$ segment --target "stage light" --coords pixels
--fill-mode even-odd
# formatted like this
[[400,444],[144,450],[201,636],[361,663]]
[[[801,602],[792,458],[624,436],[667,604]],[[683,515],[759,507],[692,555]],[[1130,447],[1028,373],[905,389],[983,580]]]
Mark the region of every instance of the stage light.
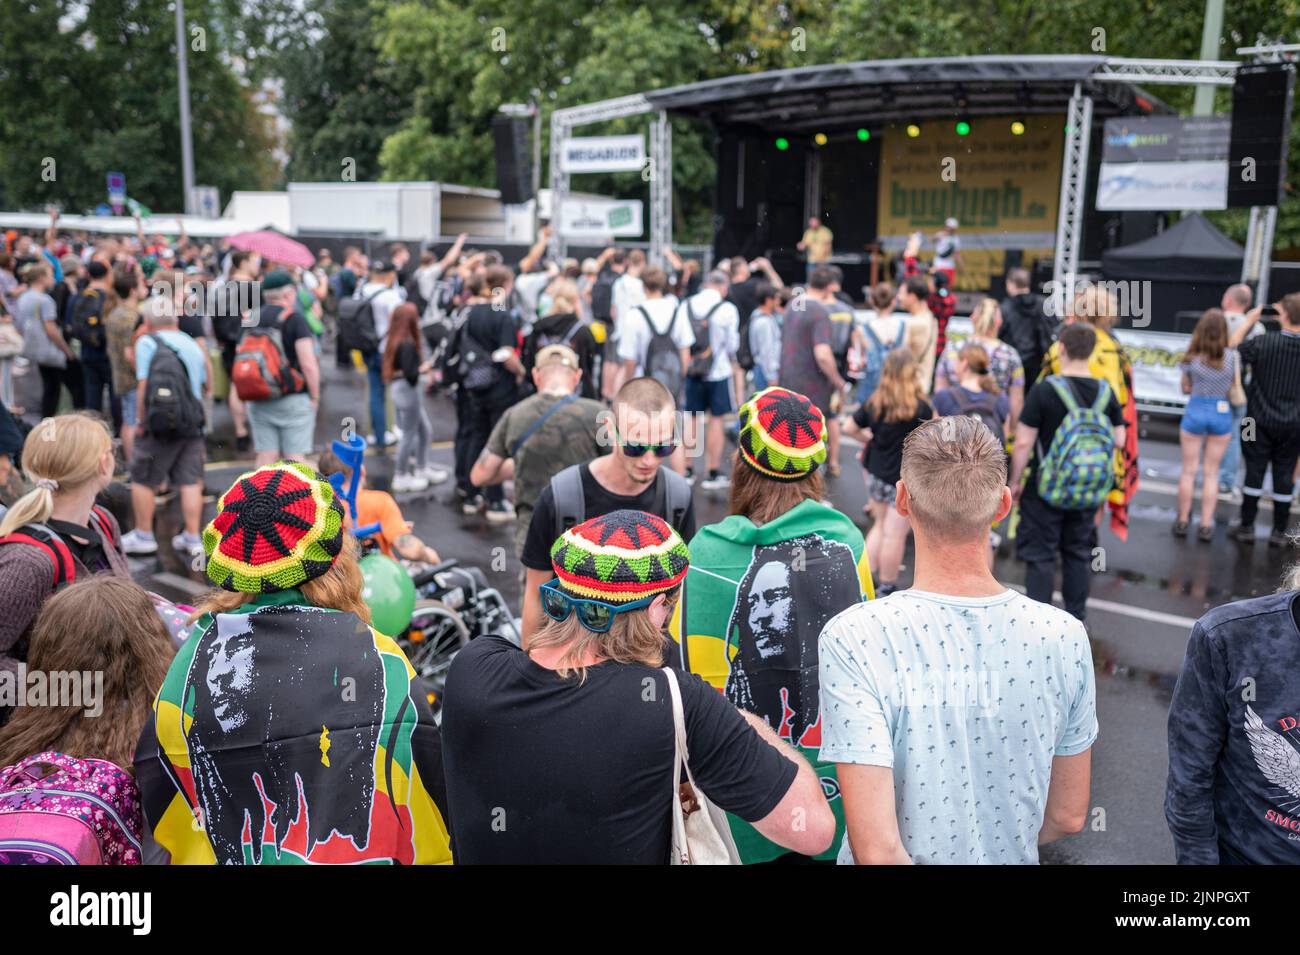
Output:
[[825,133],[816,133],[814,139],[817,146],[825,146],[829,140]]
[[955,125],[955,131],[958,136],[967,136],[971,131],[971,127],[969,123],[963,120],[957,122]]
[[775,140],[775,147],[780,151],[786,151],[789,147],[789,140],[783,137],[780,137]]
[[906,127],[906,132],[909,138],[916,138],[920,136],[921,131],[919,125],[911,124]]
[[870,131],[864,128],[861,128],[856,131],[857,140],[864,142],[869,141],[870,137]]
[[1020,121],[1013,121],[1011,124],[1010,129],[1013,135],[1018,136],[1023,135],[1025,131],[1025,124]]

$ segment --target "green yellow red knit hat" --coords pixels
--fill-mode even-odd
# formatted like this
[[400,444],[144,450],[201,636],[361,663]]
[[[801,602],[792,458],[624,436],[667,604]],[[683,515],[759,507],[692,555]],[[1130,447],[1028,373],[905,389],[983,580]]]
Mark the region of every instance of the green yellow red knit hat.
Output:
[[672,590],[685,578],[689,563],[689,551],[678,533],[662,518],[636,510],[618,510],[586,521],[567,530],[552,546],[551,557],[554,571],[560,582],[560,589],[575,597],[593,599],[612,604],[628,603]]
[[825,439],[825,419],[819,408],[803,395],[777,386],[772,386],[758,393],[741,407],[739,413],[739,452],[744,461],[764,477],[780,481],[797,481],[805,478],[819,467],[827,458]]
[[209,578],[220,587],[233,592],[254,594],[274,592],[294,588],[329,571],[343,546],[344,511],[329,483],[307,464],[283,461],[242,474],[218,502],[218,513],[202,534]]

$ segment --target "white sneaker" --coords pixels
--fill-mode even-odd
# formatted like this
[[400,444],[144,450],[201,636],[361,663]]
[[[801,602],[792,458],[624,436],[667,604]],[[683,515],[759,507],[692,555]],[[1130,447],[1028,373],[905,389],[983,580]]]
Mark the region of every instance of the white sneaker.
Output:
[[154,535],[144,533],[137,529],[133,529],[122,537],[121,548],[124,554],[136,556],[157,554],[158,545]]
[[418,474],[399,474],[394,476],[392,483],[392,490],[399,493],[423,491],[429,487],[428,479]]
[[513,505],[508,501],[503,501],[488,505],[486,511],[486,515],[488,522],[494,524],[507,523],[516,519],[516,514]]
[[172,547],[178,555],[185,554],[190,556],[194,556],[203,551],[203,546],[201,538],[197,536],[189,539],[186,534],[182,533],[174,536],[171,540]]
[[450,471],[430,464],[417,473],[425,477],[430,485],[434,485],[444,483],[450,476]]
[[394,428],[385,432],[385,445],[395,445],[400,441],[401,433],[399,429]]
[[701,482],[700,487],[705,490],[719,490],[728,488],[731,482],[729,476],[720,472],[715,476],[707,478]]

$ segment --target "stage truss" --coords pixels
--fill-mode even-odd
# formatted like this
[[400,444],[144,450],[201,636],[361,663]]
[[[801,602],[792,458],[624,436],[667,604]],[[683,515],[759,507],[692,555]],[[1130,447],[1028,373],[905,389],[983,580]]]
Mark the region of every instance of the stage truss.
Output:
[[[650,260],[656,264],[664,263],[664,251],[672,245],[672,163],[671,130],[668,111],[657,108],[641,93],[554,111],[551,117],[550,183],[556,210],[570,192],[569,175],[560,168],[561,143],[581,126],[654,113],[649,129],[650,161],[646,171],[650,194]],[[1075,285],[1082,234],[1088,160],[1094,100],[1081,83],[1076,83],[1068,104],[1053,272],[1055,288],[1062,291]],[[1232,86],[1239,62],[1218,61],[1104,58],[1088,79],[1096,84]],[[1277,207],[1252,207],[1242,279],[1258,286],[1260,301],[1266,296]],[[1275,58],[1281,48],[1264,47],[1237,51],[1251,54],[1258,60]],[[566,244],[563,235],[554,237],[556,254],[563,255]]]

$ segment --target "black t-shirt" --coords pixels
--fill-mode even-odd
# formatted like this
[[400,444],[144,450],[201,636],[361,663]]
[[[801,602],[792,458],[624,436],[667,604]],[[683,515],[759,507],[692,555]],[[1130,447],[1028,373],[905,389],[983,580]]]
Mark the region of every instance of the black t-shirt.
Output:
[[300,372],[302,371],[296,349],[297,342],[304,338],[309,339],[313,337],[310,327],[302,314],[296,311],[291,312],[281,320],[284,309],[277,305],[264,305],[258,315],[258,325],[264,327],[274,327],[278,324],[284,349],[291,367]]
[[178,325],[180,330],[192,338],[197,341],[206,337],[205,332],[203,316],[191,314],[185,312],[178,319]]
[[756,295],[756,290],[759,280],[756,276],[751,277],[741,282],[733,284],[729,289],[728,300],[736,306],[742,322],[747,320],[759,304]]
[[410,341],[404,341],[397,345],[394,356],[394,366],[398,373],[412,386],[417,385],[419,380],[420,357],[416,345]]
[[104,548],[104,543],[99,533],[92,528],[65,521],[54,519],[49,519],[44,523],[62,539],[82,568],[92,573],[112,572],[113,568]]
[[[474,640],[453,661],[445,689],[441,732],[453,855],[462,864],[525,863],[550,864],[666,864],[671,851],[674,739],[670,691],[663,671],[643,665],[607,662],[588,668],[585,683],[574,677],[563,680],[502,638],[487,635]],[[768,815],[790,789],[797,766],[760,737],[726,698],[694,674],[679,673],[692,775],[704,793],[720,807],[752,823]]]
[[[480,346],[494,351],[500,348],[515,348],[518,344],[518,328],[514,309],[495,308],[489,303],[480,303],[470,307],[466,319],[466,331]],[[504,401],[508,402],[516,392],[518,387],[514,377],[498,362],[496,381],[490,386],[473,393],[482,400]]]
[[[581,472],[584,496],[585,520],[622,509],[629,509],[655,513],[658,500],[658,483],[667,479],[660,473],[655,483],[636,496],[616,495],[604,488],[591,473],[589,464],[581,464]],[[555,539],[555,504],[549,483],[542,491],[537,500],[521,556],[521,562],[527,569],[546,570],[551,568],[550,551]],[[682,539],[688,542],[695,534],[693,500],[688,505],[680,525],[675,527]]]
[[863,459],[864,468],[880,481],[893,485],[900,479],[902,450],[903,442],[910,433],[933,416],[933,410],[926,401],[921,400],[913,417],[905,421],[889,422],[877,420],[866,402],[854,412],[853,419],[858,426],[872,430],[872,437]]
[[[1046,380],[1033,385],[1027,394],[1020,418],[1025,425],[1037,429],[1038,433],[1036,444],[1031,457],[1027,473],[1032,473],[1037,463],[1039,448],[1045,451],[1050,447],[1052,439],[1068,413],[1068,409],[1052,387]],[[1080,406],[1090,406],[1097,398],[1101,380],[1089,377],[1062,376]],[[1112,390],[1111,396],[1106,408],[1106,416],[1114,426],[1124,425],[1122,411]],[[1030,482],[1029,487],[1035,486]]]

